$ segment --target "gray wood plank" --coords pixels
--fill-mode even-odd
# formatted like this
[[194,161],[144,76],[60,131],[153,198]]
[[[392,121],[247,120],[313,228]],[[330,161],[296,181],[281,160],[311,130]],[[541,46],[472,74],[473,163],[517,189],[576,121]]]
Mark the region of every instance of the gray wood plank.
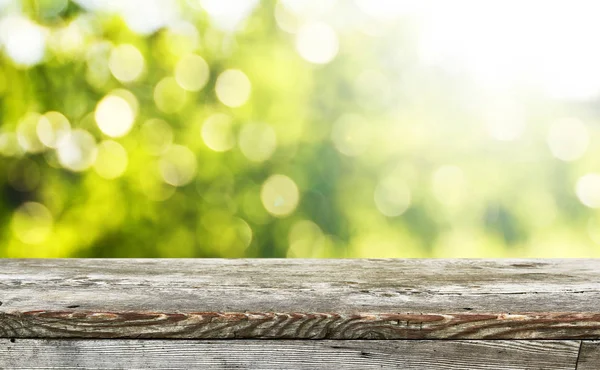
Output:
[[577,366],[576,370],[596,370],[600,369],[600,341],[583,341],[581,347],[580,352],[578,358]]
[[452,369],[456,370],[473,369],[537,369],[552,370],[575,369],[579,341],[328,341],[271,341],[249,340],[223,341],[173,340],[50,340],[18,339],[13,342],[0,338],[0,369],[70,369],[79,368],[102,369],[353,369]]
[[586,259],[542,260],[422,260],[384,259],[380,260],[182,259],[28,259],[0,259],[0,337],[43,338],[197,338],[399,339],[600,339],[600,260]]

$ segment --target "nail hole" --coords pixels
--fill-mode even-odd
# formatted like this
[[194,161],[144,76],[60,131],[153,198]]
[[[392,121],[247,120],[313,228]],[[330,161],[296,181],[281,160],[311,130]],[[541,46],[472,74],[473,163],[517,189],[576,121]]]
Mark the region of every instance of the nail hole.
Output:
[[81,306],[79,305],[71,305],[67,306],[67,308],[77,308]]
[[0,300],[0,307],[3,303],[2,300],[1,302]]
[[10,342],[13,343],[15,343],[15,338],[10,338]]

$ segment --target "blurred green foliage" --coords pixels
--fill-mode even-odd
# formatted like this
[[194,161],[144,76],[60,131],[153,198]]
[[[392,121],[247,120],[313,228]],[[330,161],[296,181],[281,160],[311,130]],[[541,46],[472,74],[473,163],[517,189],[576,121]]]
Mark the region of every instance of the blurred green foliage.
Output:
[[310,5],[299,10],[283,1],[6,1],[2,3],[0,84],[0,257],[545,257],[598,256],[600,239],[600,181],[593,172],[598,170],[598,102],[552,99],[525,89],[502,95],[481,88],[469,77],[422,61],[413,22],[400,17],[385,23],[366,14],[352,1],[306,2]]

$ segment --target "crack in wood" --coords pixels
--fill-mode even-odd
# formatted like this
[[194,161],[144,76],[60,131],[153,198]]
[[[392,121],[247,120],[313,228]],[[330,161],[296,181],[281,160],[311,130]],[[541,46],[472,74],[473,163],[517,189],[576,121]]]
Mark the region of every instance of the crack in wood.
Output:
[[580,341],[577,355],[575,363],[575,370],[578,370],[580,358],[581,356],[583,344],[583,341]]

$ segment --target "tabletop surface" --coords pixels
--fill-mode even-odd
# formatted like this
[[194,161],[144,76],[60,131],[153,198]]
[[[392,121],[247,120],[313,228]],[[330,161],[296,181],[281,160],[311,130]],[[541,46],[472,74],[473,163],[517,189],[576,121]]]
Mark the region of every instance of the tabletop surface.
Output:
[[600,260],[588,259],[485,260],[469,259],[347,259],[325,260],[285,259],[2,259],[0,265],[0,337],[45,337],[260,338],[416,339],[441,338],[522,338],[547,339],[600,338]]

